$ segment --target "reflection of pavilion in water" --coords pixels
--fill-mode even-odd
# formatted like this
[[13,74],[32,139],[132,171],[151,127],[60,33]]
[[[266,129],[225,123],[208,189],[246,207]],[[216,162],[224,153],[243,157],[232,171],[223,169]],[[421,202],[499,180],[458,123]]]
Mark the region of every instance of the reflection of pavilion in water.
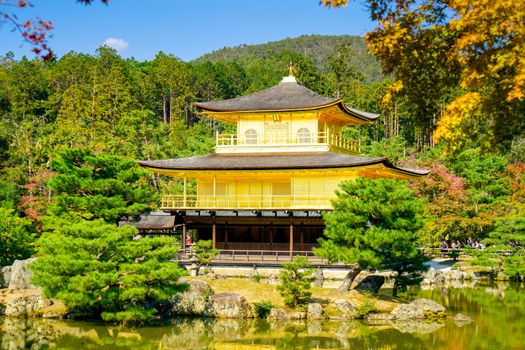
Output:
[[183,185],[182,193],[165,196],[162,200],[161,209],[172,214],[177,225],[182,225],[183,237],[192,229],[198,239],[211,239],[214,246],[224,251],[231,250],[285,252],[290,255],[299,252],[310,252],[325,229],[321,213],[332,210],[331,201],[340,182],[361,176],[370,177],[409,178],[426,174],[426,172],[396,167],[385,158],[368,158],[359,156],[360,142],[342,137],[342,127],[372,123],[379,115],[360,111],[346,106],[342,100],[324,97],[298,84],[293,76],[287,76],[276,86],[253,94],[228,100],[195,104],[202,115],[227,123],[235,123],[237,127],[234,134],[216,134],[215,153],[207,156],[139,162],[141,166],[154,172],[180,178]]

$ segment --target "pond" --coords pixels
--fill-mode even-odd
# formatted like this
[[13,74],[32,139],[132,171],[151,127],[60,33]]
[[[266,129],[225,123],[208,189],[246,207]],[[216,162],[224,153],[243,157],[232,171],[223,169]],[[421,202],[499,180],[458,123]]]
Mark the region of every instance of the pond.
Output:
[[450,317],[442,322],[415,322],[373,324],[361,321],[268,322],[263,320],[246,320],[178,319],[165,323],[135,328],[107,326],[97,322],[56,320],[31,320],[11,318],[0,319],[0,349],[7,349],[129,349],[525,349],[525,286],[515,284],[500,284],[465,288],[447,288],[413,291],[420,297],[431,298],[446,306],[450,316],[460,312],[473,318],[475,322],[468,324],[457,324]]

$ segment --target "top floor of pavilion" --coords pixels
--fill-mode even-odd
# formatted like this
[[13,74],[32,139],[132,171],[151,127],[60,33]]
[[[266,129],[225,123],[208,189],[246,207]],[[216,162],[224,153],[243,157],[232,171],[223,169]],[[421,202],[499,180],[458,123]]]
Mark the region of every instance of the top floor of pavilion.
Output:
[[298,83],[294,76],[290,75],[283,78],[279,84],[264,90],[248,95],[225,100],[199,103],[194,103],[201,114],[228,123],[237,124],[236,133],[230,134],[216,134],[216,141],[215,152],[219,154],[226,153],[251,153],[324,152],[328,151],[358,155],[360,151],[360,140],[353,140],[342,137],[342,127],[347,126],[367,124],[376,120],[380,115],[361,111],[346,106],[341,98],[330,98],[320,95]]

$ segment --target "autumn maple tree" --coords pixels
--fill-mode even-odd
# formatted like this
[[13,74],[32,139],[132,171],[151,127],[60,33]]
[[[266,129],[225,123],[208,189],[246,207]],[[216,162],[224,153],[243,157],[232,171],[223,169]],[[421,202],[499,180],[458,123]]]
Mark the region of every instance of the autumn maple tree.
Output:
[[[0,26],[4,24],[11,25],[14,31],[18,31],[24,40],[29,43],[32,47],[31,51],[43,59],[49,61],[55,59],[54,51],[48,45],[48,40],[51,32],[54,28],[54,22],[42,19],[38,17],[34,18],[22,19],[15,13],[17,9],[35,7],[31,1],[23,0],[0,0]],[[77,0],[77,2],[87,5],[93,3],[93,0]],[[109,3],[109,0],[100,0],[105,4]]]
[[[402,97],[408,100],[415,109],[415,117],[421,126],[435,131],[433,136],[436,141],[447,140],[450,150],[458,150],[473,136],[479,137],[481,144],[486,147],[507,147],[515,136],[525,129],[525,40],[525,3],[520,1],[502,0],[454,0],[450,1],[434,0],[414,1],[368,0],[364,2],[369,8],[371,19],[378,22],[378,26],[366,35],[369,49],[381,62],[384,71],[395,77],[384,100],[388,104],[394,97]],[[338,7],[348,4],[349,0],[321,0],[322,5]]]

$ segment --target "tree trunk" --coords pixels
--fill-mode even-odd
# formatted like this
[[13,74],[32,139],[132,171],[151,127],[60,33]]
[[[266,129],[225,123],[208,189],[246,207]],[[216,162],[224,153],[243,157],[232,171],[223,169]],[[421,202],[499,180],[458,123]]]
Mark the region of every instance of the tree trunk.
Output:
[[170,92],[169,99],[169,123],[171,124],[174,112],[173,110],[174,106],[174,97],[172,92]]
[[166,126],[167,123],[167,101],[166,96],[163,96],[163,121]]
[[396,277],[394,280],[393,290],[392,291],[392,295],[393,297],[397,297],[398,288],[399,286],[398,280]]
[[157,189],[158,191],[159,187],[157,181],[157,179],[154,173],[151,174],[153,184],[156,190]]
[[346,292],[350,290],[353,282],[357,276],[362,270],[358,265],[352,267],[344,279],[341,285],[338,287],[338,291],[342,293]]

